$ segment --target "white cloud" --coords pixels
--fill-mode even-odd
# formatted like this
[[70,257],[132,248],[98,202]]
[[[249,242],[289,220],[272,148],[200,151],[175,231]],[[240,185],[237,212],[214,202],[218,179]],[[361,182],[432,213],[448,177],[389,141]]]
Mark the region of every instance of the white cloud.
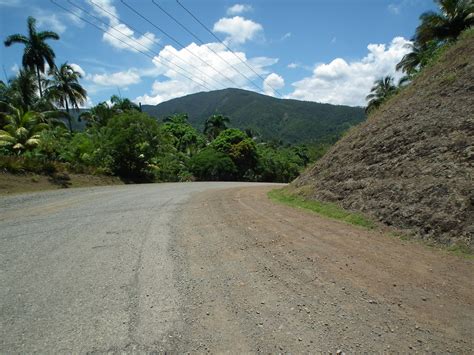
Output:
[[283,88],[285,84],[283,77],[275,73],[270,73],[265,79],[263,83],[264,89],[264,94],[274,96],[275,94],[275,90],[277,90]]
[[129,85],[136,84],[140,82],[141,78],[139,74],[136,69],[128,69],[130,70],[120,72],[116,72],[111,74],[100,74],[88,75],[87,79],[98,85],[103,86],[112,86],[125,87]]
[[0,6],[8,6],[13,7],[20,6],[22,4],[21,0],[0,0]]
[[80,65],[73,63],[68,64],[73,68],[73,70],[79,73],[83,78],[86,77],[86,74],[82,67]]
[[253,40],[263,31],[263,27],[258,23],[252,21],[239,16],[236,16],[232,18],[222,18],[214,24],[213,31],[223,33],[228,35],[225,40],[227,43],[236,44],[242,44],[249,40]]
[[15,76],[19,71],[20,69],[17,63],[15,63],[10,69],[11,71],[15,73]]
[[143,35],[139,37],[134,37],[134,31],[127,26],[123,24],[118,24],[113,27],[109,27],[109,29],[104,33],[103,38],[106,42],[110,44],[114,47],[120,49],[124,49],[136,52],[140,51],[145,52],[150,50],[156,40],[156,38],[154,34],[148,32]]
[[294,69],[299,67],[299,64],[293,62],[287,65],[287,67],[291,69]]
[[284,34],[281,38],[281,40],[285,40],[291,37],[292,35],[292,33],[290,32],[288,32]]
[[76,26],[82,28],[85,26],[85,22],[77,16],[84,17],[84,12],[81,10],[77,8],[71,8],[70,10],[74,13],[67,13],[66,15],[69,21],[75,25]]
[[149,51],[155,42],[157,42],[157,38],[153,33],[147,32],[143,35],[139,36],[135,36],[135,32],[124,24],[119,22],[117,18],[118,17],[118,13],[111,0],[87,0],[96,15],[106,18],[109,22],[109,27],[103,35],[103,40],[112,46],[119,49],[128,50],[134,52],[142,51],[145,52]]
[[368,44],[368,54],[359,61],[349,62],[341,58],[337,58],[329,63],[316,65],[311,76],[303,79],[292,84],[296,89],[287,96],[290,98],[311,101],[358,106],[365,106],[365,98],[373,84],[374,81],[385,75],[393,75],[398,79],[402,74],[395,72],[395,67],[402,57],[410,51],[406,44],[410,42],[402,37],[395,37],[387,47],[385,44]]
[[388,10],[393,14],[397,15],[400,14],[400,6],[398,6],[394,4],[389,4],[388,6]]
[[247,4],[235,4],[227,9],[227,15],[236,15],[241,14],[245,12],[249,12],[252,11],[252,6]]
[[[216,89],[214,82],[220,83],[220,87],[236,87],[248,89],[254,89],[247,79],[234,70],[232,66],[252,80],[257,80],[258,76],[237,58],[220,43],[210,43],[202,45],[192,43],[184,49],[178,50],[171,46],[166,46],[154,60],[156,69],[143,74],[162,75],[167,79],[155,80],[150,93],[137,97],[134,101],[151,104],[156,104],[176,97],[207,90],[195,82],[177,73],[183,71],[180,69],[172,70],[163,64],[170,65],[164,59],[179,65],[191,74],[184,74],[191,77],[198,82],[206,81],[212,89]],[[259,75],[268,75],[267,67],[276,63],[278,59],[265,57],[248,58],[244,52],[235,52],[243,62],[248,63]],[[203,60],[202,62],[196,59],[190,52]],[[209,66],[204,63],[210,64],[215,70]],[[205,76],[200,72],[204,72],[208,76]],[[214,52],[219,53],[218,57]],[[219,58],[224,58],[225,62]]]
[[36,18],[38,27],[44,29],[51,30],[60,34],[64,33],[66,29],[66,25],[64,25],[62,21],[58,18],[57,14],[51,13],[38,8],[35,11],[34,17]]

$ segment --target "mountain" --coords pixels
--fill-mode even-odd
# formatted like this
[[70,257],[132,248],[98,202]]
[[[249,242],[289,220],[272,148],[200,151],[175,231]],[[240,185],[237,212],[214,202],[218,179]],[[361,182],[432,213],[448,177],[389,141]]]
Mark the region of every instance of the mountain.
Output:
[[191,124],[197,128],[202,129],[207,118],[214,114],[222,114],[230,117],[230,126],[242,129],[250,128],[260,134],[265,139],[274,139],[289,143],[316,142],[333,140],[350,127],[364,120],[365,114],[363,108],[355,107],[341,106],[285,99],[279,99],[249,91],[238,89],[226,89],[222,90],[197,93],[174,99],[155,106],[146,105],[142,106],[143,111],[159,119],[175,113],[187,113]]
[[368,117],[367,121],[354,128],[329,150],[327,154],[292,183],[295,192],[313,199],[334,202],[348,209],[362,211],[369,214],[384,223],[405,230],[410,234],[441,243],[474,250],[474,191],[473,187],[474,169],[474,51],[474,30],[465,33],[457,42],[446,49],[433,64],[423,70],[411,84]]

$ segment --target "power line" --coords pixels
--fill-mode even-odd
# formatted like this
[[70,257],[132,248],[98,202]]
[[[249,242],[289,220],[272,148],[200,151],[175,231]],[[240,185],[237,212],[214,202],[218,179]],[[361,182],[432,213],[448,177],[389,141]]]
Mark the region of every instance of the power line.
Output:
[[[96,28],[102,32],[106,33],[112,37],[119,41],[125,45],[150,58],[153,60],[156,58],[137,48],[126,42],[120,38],[108,32],[97,25],[84,18],[70,10],[59,4],[54,0],[50,0],[50,2],[67,12]],[[200,86],[206,89],[211,91],[212,89],[208,87],[204,80],[203,82],[204,84],[200,83],[192,78],[163,63],[160,63],[180,75],[194,82]],[[164,59],[169,62],[171,61],[161,58],[157,59],[159,60]],[[179,66],[173,63],[172,64],[179,68]],[[121,32],[115,29],[117,32]],[[139,44],[145,48],[143,45]]]
[[[224,45],[226,49],[233,53],[235,57],[236,57],[245,65],[259,77],[263,80],[266,80],[262,76],[249,65],[244,61],[230,48],[221,40],[203,23],[189,10],[182,4],[181,4],[179,0],[175,1],[196,21],[204,28],[217,40],[223,45]],[[279,92],[279,91],[267,84],[269,86],[276,92],[281,96],[283,95]]]
[[120,0],[124,5],[137,15],[164,34],[167,37],[174,42],[181,48],[185,50],[199,60],[206,65],[211,67],[215,71],[233,83],[234,85],[239,86],[236,82],[231,79],[221,72],[216,69],[211,65],[200,57],[195,54],[179,41],[165,31],[139,12],[129,5],[123,0]]
[[[159,57],[159,53],[150,49],[135,39],[134,39],[132,35],[127,35],[124,33],[116,29],[117,26],[111,27],[109,27],[123,36],[128,38],[136,43],[142,47],[147,51],[151,52]],[[165,58],[158,58],[158,60],[164,59],[167,62],[179,68],[193,77],[193,73],[190,72],[186,69],[177,64],[172,62],[169,60]],[[92,17],[106,26],[110,26],[109,25],[96,16],[90,14],[88,15]],[[85,12],[86,10],[75,4],[70,0],[67,0],[70,4],[79,9]],[[199,78],[203,83],[208,84],[206,81],[201,78]],[[108,31],[107,34],[111,35]],[[207,86],[204,86],[210,90]],[[154,59],[156,58],[152,57],[154,61]],[[175,69],[174,71],[178,73]],[[118,37],[113,37],[116,38]]]
[[[119,22],[124,24],[139,34],[147,38],[160,48],[165,49],[165,47],[157,42],[154,38],[150,38],[147,34],[140,31],[135,27],[124,21],[117,16],[112,13],[95,2],[91,0],[89,0],[92,4],[111,16],[118,20]],[[174,57],[178,58],[181,62],[192,67],[208,78],[213,81],[219,85],[225,86],[221,84],[215,79],[210,76],[204,72],[198,67],[186,61],[178,56],[171,53]],[[76,7],[81,8],[73,3],[69,0],[67,1]],[[156,53],[159,57],[159,53],[153,52]],[[115,26],[113,27],[116,31]]]
[[[156,6],[176,23],[201,44],[203,45],[205,44],[203,40],[202,40],[183,24],[167,11],[157,3],[153,0],[152,1],[152,3]],[[239,74],[245,78],[248,81],[254,85],[257,89],[261,90],[261,87],[256,84],[247,76],[240,71],[231,63],[230,63],[217,52],[212,49],[210,46],[206,47],[210,50],[224,62],[231,67]]]

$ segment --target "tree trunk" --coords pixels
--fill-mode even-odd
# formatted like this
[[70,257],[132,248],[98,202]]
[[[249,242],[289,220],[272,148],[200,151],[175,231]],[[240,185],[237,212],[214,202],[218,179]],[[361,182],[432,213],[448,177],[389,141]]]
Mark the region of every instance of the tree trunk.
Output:
[[70,133],[72,134],[72,122],[69,112],[68,102],[69,101],[65,100],[65,104],[67,115],[68,122],[69,126]]
[[43,97],[42,92],[41,82],[41,78],[40,74],[39,67],[36,67],[37,77],[39,90],[40,96],[41,99]]

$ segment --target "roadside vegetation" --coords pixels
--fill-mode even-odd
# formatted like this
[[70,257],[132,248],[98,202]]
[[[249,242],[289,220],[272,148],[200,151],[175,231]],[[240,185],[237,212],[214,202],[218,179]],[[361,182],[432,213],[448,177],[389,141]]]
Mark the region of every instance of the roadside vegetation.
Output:
[[400,62],[396,65],[396,70],[404,72],[404,76],[396,84],[394,78],[390,76],[386,76],[375,81],[370,93],[366,98],[367,101],[366,112],[370,113],[374,111],[390,98],[407,86],[422,72],[424,68],[429,66],[438,59],[440,55],[450,46],[465,32],[473,32],[472,27],[474,24],[474,0],[435,0],[439,9],[438,13],[431,11],[423,13],[420,17],[420,24],[416,29],[415,34],[410,45],[410,52],[404,56]]
[[[29,17],[27,23],[27,35],[13,34],[5,39],[4,46],[21,45],[25,48],[22,60],[23,66],[15,77],[5,82],[0,82],[0,170],[14,173],[27,172],[52,175],[57,174],[80,173],[117,176],[127,182],[219,180],[263,181],[286,182],[293,180],[307,164],[323,155],[329,145],[323,143],[309,147],[303,145],[293,146],[274,141],[264,141],[250,129],[242,130],[230,127],[230,119],[222,115],[213,115],[207,119],[203,132],[199,131],[189,123],[187,114],[174,114],[160,122],[141,111],[141,107],[127,98],[112,96],[108,102],[102,102],[86,111],[78,109],[87,101],[87,93],[80,83],[81,75],[74,66],[66,62],[59,65],[55,64],[55,53],[49,42],[59,40],[59,35],[51,31],[37,32],[35,18]],[[84,131],[74,131],[73,123],[76,119],[86,124]]]
[[323,216],[342,221],[369,229],[373,229],[375,227],[375,223],[371,220],[363,215],[362,214],[348,211],[336,205],[336,204],[306,199],[300,196],[293,194],[286,188],[282,188],[280,189],[274,189],[268,192],[268,197],[275,201],[294,207],[311,211]]

